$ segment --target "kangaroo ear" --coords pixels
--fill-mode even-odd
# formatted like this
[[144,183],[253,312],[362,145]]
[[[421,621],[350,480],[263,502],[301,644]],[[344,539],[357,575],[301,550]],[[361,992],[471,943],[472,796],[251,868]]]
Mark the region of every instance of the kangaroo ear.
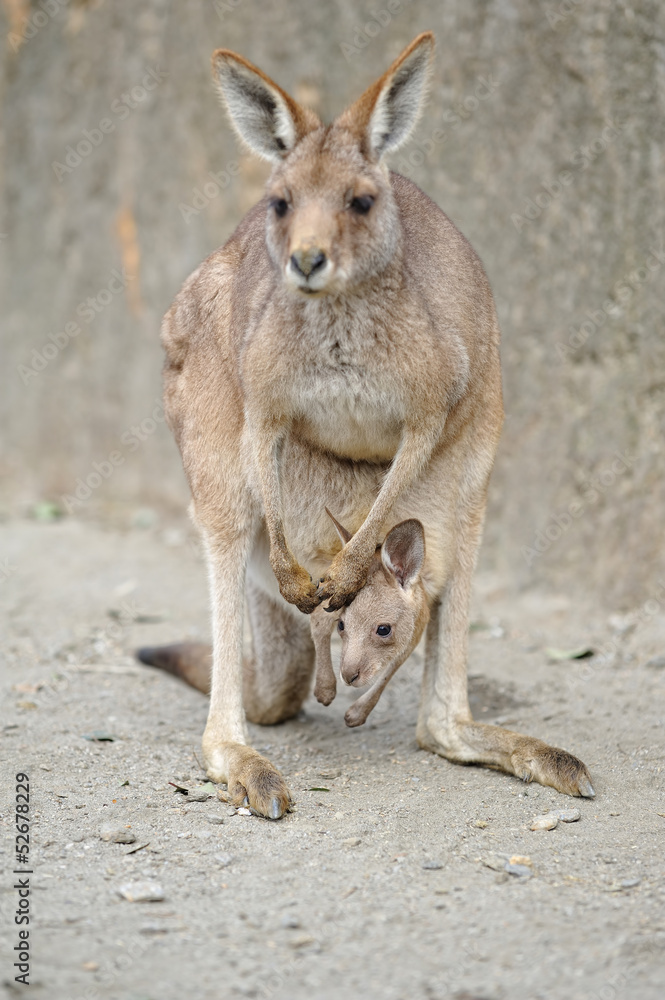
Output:
[[352,534],[340,524],[326,506],[325,510],[332,521],[343,544],[344,545],[350,541]]
[[434,47],[434,35],[430,32],[424,32],[416,37],[394,62],[384,75],[368,88],[360,98],[340,116],[336,123],[358,135],[363,153],[369,158],[378,161],[387,153],[395,151],[406,142],[413,130],[424,106]]
[[422,567],[425,555],[425,539],[423,526],[419,520],[411,519],[402,522],[395,526],[388,534],[381,548],[381,557],[384,568],[395,577],[402,588],[407,588],[416,582]]
[[233,126],[239,136],[253,152],[265,159],[277,162],[286,156],[302,137],[322,124],[314,112],[302,107],[256,67],[239,55],[229,50],[219,49],[214,52],[212,58],[213,75]]

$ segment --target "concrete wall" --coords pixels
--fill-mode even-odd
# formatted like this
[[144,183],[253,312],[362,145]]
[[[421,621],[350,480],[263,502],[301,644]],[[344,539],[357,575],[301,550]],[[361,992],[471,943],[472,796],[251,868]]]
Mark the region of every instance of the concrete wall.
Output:
[[174,446],[156,408],[160,390],[159,320],[186,274],[223,240],[260,193],[266,170],[240,152],[218,105],[209,74],[209,54],[217,46],[236,48],[328,119],[363,89],[419,30],[433,28],[439,52],[430,106],[414,141],[393,159],[453,217],[481,254],[495,290],[503,332],[507,423],[495,476],[483,560],[497,569],[508,587],[546,580],[554,586],[598,591],[617,607],[648,598],[663,570],[665,343],[663,329],[665,258],[665,7],[657,0],[547,0],[433,0],[307,3],[303,0],[107,0],[103,2],[0,0],[0,31],[7,36],[0,67],[0,242],[2,313],[2,479],[5,506],[61,498],[116,453],[114,470],[74,514],[84,517],[111,504],[184,506],[187,494]]

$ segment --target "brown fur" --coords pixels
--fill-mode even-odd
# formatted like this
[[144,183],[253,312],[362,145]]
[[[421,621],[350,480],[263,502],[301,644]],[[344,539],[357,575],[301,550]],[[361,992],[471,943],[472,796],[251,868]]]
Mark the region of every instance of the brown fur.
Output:
[[[366,583],[348,607],[333,615],[320,605],[310,617],[312,636],[316,652],[316,677],[314,695],[322,704],[329,705],[336,695],[336,681],[331,658],[330,641],[332,631],[336,626],[342,641],[340,674],[345,683],[359,687],[372,685],[345,713],[345,722],[351,727],[362,725],[378,701],[388,682],[418,644],[429,619],[428,599],[420,577],[425,557],[424,531],[420,522],[412,519],[396,525],[389,533],[372,561]],[[347,544],[352,536],[333,518],[343,542]],[[380,636],[379,629],[388,627],[389,636]]]
[[[187,280],[164,320],[165,404],[191,487],[194,515],[206,544],[213,612],[212,690],[203,750],[209,776],[243,786],[256,811],[276,818],[288,807],[288,789],[270,762],[246,748],[243,701],[242,628],[246,576],[255,647],[253,684],[266,719],[287,718],[299,710],[314,660],[308,624],[290,605],[310,614],[323,600],[341,610],[365,584],[378,543],[400,519],[420,519],[428,542],[422,580],[431,608],[417,737],[421,745],[452,760],[489,764],[576,794],[593,794],[585,766],[574,758],[506,730],[472,722],[465,679],[469,589],[485,511],[487,486],[502,422],[499,332],[490,287],[477,255],[448,218],[413,183],[387,170],[382,158],[407,140],[421,106],[433,41],[429,33],[419,36],[359,102],[326,128],[242,58],[224,50],[214,55],[215,73],[235,127],[254,151],[275,163],[264,199],[244,218],[233,236]],[[322,496],[355,534],[341,550],[321,502]],[[296,641],[295,682],[288,646]],[[251,612],[260,590],[264,613]]]

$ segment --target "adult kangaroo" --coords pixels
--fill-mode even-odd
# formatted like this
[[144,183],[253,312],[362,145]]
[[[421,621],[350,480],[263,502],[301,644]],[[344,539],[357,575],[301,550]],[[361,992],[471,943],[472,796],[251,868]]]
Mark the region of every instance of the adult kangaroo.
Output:
[[[421,112],[433,51],[433,35],[420,34],[354,104],[327,127],[243,57],[223,49],[213,53],[213,69],[232,124],[249,149],[274,164],[264,197],[246,216],[230,239],[189,277],[163,321],[166,414],[180,448],[193,499],[192,512],[206,545],[213,618],[213,658],[209,715],[202,743],[209,778],[228,782],[231,795],[269,818],[278,818],[289,808],[289,791],[278,769],[247,744],[245,719],[272,724],[296,714],[310,690],[314,654],[307,615],[323,601],[338,611],[363,587],[379,541],[400,521],[418,518],[425,529],[428,557],[422,579],[431,603],[417,738],[420,746],[454,761],[481,763],[579,795],[594,795],[585,765],[569,753],[505,729],[473,722],[467,697],[466,656],[470,583],[483,522],[487,488],[503,417],[497,319],[489,285],[479,258],[454,225],[414,183],[388,170],[384,158],[406,142]],[[242,670],[243,612],[247,600],[254,651]],[[342,547],[324,506],[332,508],[353,537]]]

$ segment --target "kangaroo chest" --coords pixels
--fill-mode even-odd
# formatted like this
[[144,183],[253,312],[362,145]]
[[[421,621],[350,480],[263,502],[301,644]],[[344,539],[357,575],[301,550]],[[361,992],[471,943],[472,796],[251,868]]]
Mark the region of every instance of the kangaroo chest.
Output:
[[401,437],[401,419],[396,407],[375,374],[349,366],[329,366],[324,368],[314,367],[302,374],[295,425],[299,436],[309,440],[317,447],[341,457],[372,462],[390,461],[396,452]]
[[313,324],[302,331],[304,349],[292,383],[294,413],[299,434],[317,447],[343,458],[372,462],[389,462],[394,456],[400,441],[403,423],[399,377],[390,361],[395,346],[369,322],[348,327],[343,321],[326,324]]

